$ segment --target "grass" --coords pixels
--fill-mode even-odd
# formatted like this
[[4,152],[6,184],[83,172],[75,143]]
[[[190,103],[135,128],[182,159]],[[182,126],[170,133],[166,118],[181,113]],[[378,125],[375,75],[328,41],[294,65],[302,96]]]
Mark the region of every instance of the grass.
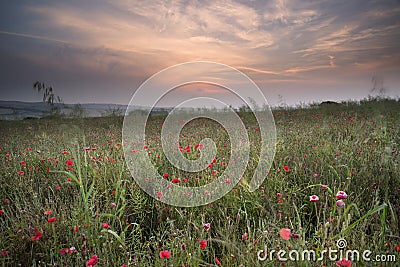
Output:
[[[166,205],[150,197],[140,189],[132,179],[124,161],[121,134],[123,117],[85,118],[53,118],[34,120],[0,122],[0,210],[0,266],[83,266],[96,254],[98,258],[97,266],[213,266],[220,262],[222,266],[333,266],[335,262],[326,257],[321,261],[310,263],[306,261],[290,262],[280,261],[274,253],[273,260],[258,261],[257,253],[265,248],[272,250],[314,250],[320,256],[324,249],[336,249],[336,240],[346,238],[348,249],[369,250],[375,255],[395,255],[398,261],[384,264],[397,267],[400,256],[400,225],[399,221],[400,201],[400,101],[380,99],[318,108],[281,109],[273,111],[277,130],[277,150],[273,165],[259,190],[249,194],[246,188],[256,166],[260,136],[253,116],[245,111],[239,114],[244,122],[252,145],[249,164],[243,178],[231,192],[214,203],[197,208],[182,208]],[[168,172],[170,180],[177,178],[181,186],[198,186],[208,183],[220,175],[229,163],[230,142],[224,129],[206,119],[198,119],[184,126],[180,141],[183,148],[190,146],[190,151],[183,151],[186,158],[195,159],[200,155],[194,147],[202,138],[209,137],[215,141],[218,149],[216,160],[212,167],[198,173],[187,173],[173,167],[164,157],[160,143],[160,124],[166,118],[160,115],[151,117],[146,130],[147,148],[152,162],[161,175]],[[341,190],[348,194],[344,207],[338,207],[336,195]],[[353,266],[381,266],[361,259],[353,261]],[[280,238],[280,229],[290,229],[289,240]],[[161,250],[170,252],[170,258],[160,258]],[[200,240],[207,240],[207,248],[200,248]],[[318,196],[319,202],[309,202],[312,195]]]

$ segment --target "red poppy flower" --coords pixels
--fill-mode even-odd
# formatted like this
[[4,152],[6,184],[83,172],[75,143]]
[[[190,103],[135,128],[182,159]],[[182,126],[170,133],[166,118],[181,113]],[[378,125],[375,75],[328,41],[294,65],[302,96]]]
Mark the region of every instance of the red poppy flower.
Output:
[[167,250],[162,250],[164,251],[160,251],[159,256],[161,259],[165,259],[163,258],[169,259],[170,257],[170,252]]
[[73,161],[71,160],[67,160],[66,163],[67,166],[72,166],[73,165]]
[[222,264],[216,256],[215,261],[215,263],[220,266]]
[[395,248],[396,251],[399,252],[400,252],[400,246],[398,245],[396,245]]
[[207,240],[203,240],[199,239],[199,243],[201,243],[199,245],[200,249],[206,249],[207,245]]
[[78,232],[79,230],[79,226],[74,226],[74,232]]
[[42,233],[38,231],[37,231],[35,236],[31,237],[32,242],[33,241],[37,241],[42,237]]
[[3,210],[0,210],[0,215],[1,215],[5,212]]
[[178,183],[181,181],[177,178],[174,178],[174,180],[173,178],[171,182],[174,183]]
[[95,255],[90,258],[92,259],[89,259],[86,263],[86,265],[87,267],[91,267],[97,264],[98,263],[98,259],[97,255]]
[[110,228],[110,225],[106,223],[102,223],[102,227],[106,229]]
[[289,167],[285,165],[284,167],[283,165],[283,168],[285,172],[289,172],[290,171]]
[[168,173],[164,173],[163,177],[166,178],[170,177],[169,176],[169,174]]
[[47,222],[48,220],[48,223],[52,223],[56,221],[57,220],[56,217],[50,217],[52,218],[48,218]]

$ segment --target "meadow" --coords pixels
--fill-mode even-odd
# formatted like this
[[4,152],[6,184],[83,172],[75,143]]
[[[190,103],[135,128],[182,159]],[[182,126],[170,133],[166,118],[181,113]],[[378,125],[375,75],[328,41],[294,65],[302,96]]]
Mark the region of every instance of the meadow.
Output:
[[[362,102],[304,108],[284,108],[273,110],[277,133],[276,153],[273,164],[262,186],[253,193],[248,192],[247,186],[256,165],[260,135],[253,115],[243,110],[239,114],[245,124],[252,145],[249,164],[243,177],[233,190],[222,198],[208,205],[192,208],[169,206],[151,197],[141,190],[130,175],[124,160],[121,135],[123,117],[111,116],[99,118],[50,118],[0,122],[0,266],[350,266],[348,261],[339,258],[331,260],[327,255],[320,261],[285,260],[289,255],[272,254],[272,259],[259,260],[260,249],[268,254],[273,250],[296,251],[313,250],[319,258],[327,248],[338,249],[337,240],[346,240],[345,249],[371,252],[371,263],[361,258],[351,260],[351,266],[400,266],[400,101],[377,99]],[[166,179],[184,186],[199,186],[208,183],[220,175],[229,163],[229,142],[226,131],[210,120],[198,119],[184,126],[180,140],[183,155],[191,160],[198,156],[199,140],[208,136],[217,143],[218,152],[214,160],[206,170],[196,173],[182,172],[168,163],[160,145],[160,127],[166,116],[156,114],[150,118],[146,131],[147,143],[145,147],[153,164]],[[393,262],[372,262],[376,255],[384,256]]]

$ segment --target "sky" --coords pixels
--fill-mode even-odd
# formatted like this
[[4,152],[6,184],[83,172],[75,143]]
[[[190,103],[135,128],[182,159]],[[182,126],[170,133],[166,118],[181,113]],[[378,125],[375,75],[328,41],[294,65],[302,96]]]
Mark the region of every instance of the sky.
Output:
[[[256,0],[186,1],[72,0],[68,1],[46,0],[0,1],[0,100],[41,101],[41,97],[31,86],[37,80],[52,86],[65,103],[105,103],[128,104],[136,89],[152,75],[176,64],[194,61],[213,61],[233,67],[244,73],[256,83],[271,105],[308,103],[318,101],[359,99],[378,93],[370,91],[373,87],[372,77],[378,77],[378,88],[383,88],[387,96],[400,97],[400,1],[379,0],[375,1],[356,0],[350,1]],[[207,96],[220,95],[222,91],[188,86],[185,91],[181,88],[174,93],[189,98],[202,92]],[[170,104],[167,94],[162,102],[166,105]]]

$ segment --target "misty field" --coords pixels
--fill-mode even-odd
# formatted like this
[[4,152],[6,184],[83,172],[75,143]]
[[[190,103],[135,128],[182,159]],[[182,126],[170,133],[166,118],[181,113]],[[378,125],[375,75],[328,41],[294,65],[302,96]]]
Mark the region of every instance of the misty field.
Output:
[[[259,129],[252,113],[238,112],[245,124],[252,145],[249,163],[243,178],[230,193],[217,201],[206,206],[191,208],[168,206],[154,199],[141,190],[131,177],[124,160],[121,136],[123,118],[116,116],[97,118],[49,118],[34,120],[0,121],[0,253],[0,265],[7,266],[259,266],[351,266],[338,254],[338,259],[329,259],[328,255],[314,262],[290,260],[288,255],[269,254],[273,250],[296,251],[314,250],[318,259],[326,249],[338,249],[337,241],[344,238],[347,242],[343,250],[360,250],[359,259],[351,259],[352,266],[399,266],[400,255],[400,102],[393,100],[376,100],[302,109],[279,109],[273,111],[277,132],[276,154],[273,165],[260,189],[252,193],[247,191],[248,183],[256,166],[259,149]],[[153,164],[166,179],[183,186],[201,186],[218,177],[228,166],[230,144],[225,130],[216,123],[206,119],[197,119],[187,124],[181,134],[180,143],[184,156],[190,159],[198,158],[199,140],[209,136],[217,143],[218,154],[208,168],[198,173],[187,173],[174,168],[163,155],[160,140],[161,125],[165,117],[161,115],[152,115],[146,130],[147,144],[145,148]],[[372,262],[377,254],[393,262]],[[360,256],[366,249],[371,251],[368,262]],[[260,250],[266,251],[266,260],[259,260]]]

